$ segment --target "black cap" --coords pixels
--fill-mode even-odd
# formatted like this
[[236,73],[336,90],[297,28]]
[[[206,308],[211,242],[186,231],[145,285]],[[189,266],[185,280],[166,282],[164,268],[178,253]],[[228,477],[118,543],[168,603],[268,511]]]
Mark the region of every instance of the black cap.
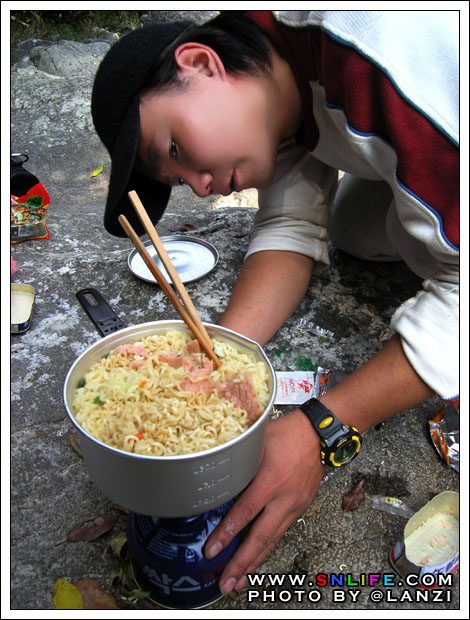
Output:
[[191,23],[187,22],[153,24],[134,31],[126,35],[112,46],[100,64],[94,82],[91,105],[93,121],[97,132],[110,154],[112,162],[109,185],[104,217],[104,226],[109,233],[118,236],[126,235],[117,219],[120,214],[124,214],[139,235],[143,233],[143,228],[128,198],[128,192],[132,190],[136,191],[154,224],[160,219],[168,203],[172,187],[152,180],[134,168],[139,139],[140,116],[139,111],[139,95],[157,58]]

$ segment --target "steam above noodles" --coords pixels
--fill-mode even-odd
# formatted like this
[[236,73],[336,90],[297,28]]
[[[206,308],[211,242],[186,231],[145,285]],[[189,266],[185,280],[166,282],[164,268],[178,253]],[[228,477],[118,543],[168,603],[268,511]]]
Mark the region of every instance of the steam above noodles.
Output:
[[73,403],[75,418],[85,431],[102,442],[118,449],[143,455],[162,456],[180,455],[206,450],[231,440],[246,430],[262,413],[269,400],[268,372],[265,364],[249,354],[242,352],[223,340],[214,338],[214,351],[221,361],[219,369],[203,354],[189,332],[181,330],[173,330],[166,333],[147,337],[135,343],[119,346],[107,356],[93,366],[79,383]]

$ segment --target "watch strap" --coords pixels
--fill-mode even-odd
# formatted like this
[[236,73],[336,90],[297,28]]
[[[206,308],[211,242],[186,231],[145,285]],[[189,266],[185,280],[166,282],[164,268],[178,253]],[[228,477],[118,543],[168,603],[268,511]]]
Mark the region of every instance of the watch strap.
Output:
[[311,398],[301,405],[300,408],[306,415],[315,429],[322,439],[327,440],[335,435],[338,431],[342,429],[343,425],[333,412],[326,407],[321,401],[315,398]]

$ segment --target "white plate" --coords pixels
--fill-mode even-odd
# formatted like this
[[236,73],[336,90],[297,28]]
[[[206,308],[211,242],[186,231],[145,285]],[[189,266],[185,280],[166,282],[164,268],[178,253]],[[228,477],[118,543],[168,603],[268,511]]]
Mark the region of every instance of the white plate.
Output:
[[[214,269],[218,262],[219,256],[215,247],[209,243],[203,240],[183,235],[161,236],[162,242],[171,260],[183,283],[191,282],[201,278]],[[131,271],[139,278],[149,282],[156,283],[155,279],[135,247],[128,256],[128,265]],[[147,250],[166,279],[170,284],[171,281],[151,241],[147,240],[143,242]]]

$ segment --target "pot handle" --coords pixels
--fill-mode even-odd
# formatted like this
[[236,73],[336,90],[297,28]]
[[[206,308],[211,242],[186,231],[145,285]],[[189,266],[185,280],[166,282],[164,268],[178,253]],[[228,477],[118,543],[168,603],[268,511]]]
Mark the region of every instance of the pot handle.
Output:
[[106,336],[114,332],[126,327],[126,326],[116,314],[106,301],[96,289],[92,288],[80,289],[76,294],[77,298],[92,321],[95,325],[102,336]]

